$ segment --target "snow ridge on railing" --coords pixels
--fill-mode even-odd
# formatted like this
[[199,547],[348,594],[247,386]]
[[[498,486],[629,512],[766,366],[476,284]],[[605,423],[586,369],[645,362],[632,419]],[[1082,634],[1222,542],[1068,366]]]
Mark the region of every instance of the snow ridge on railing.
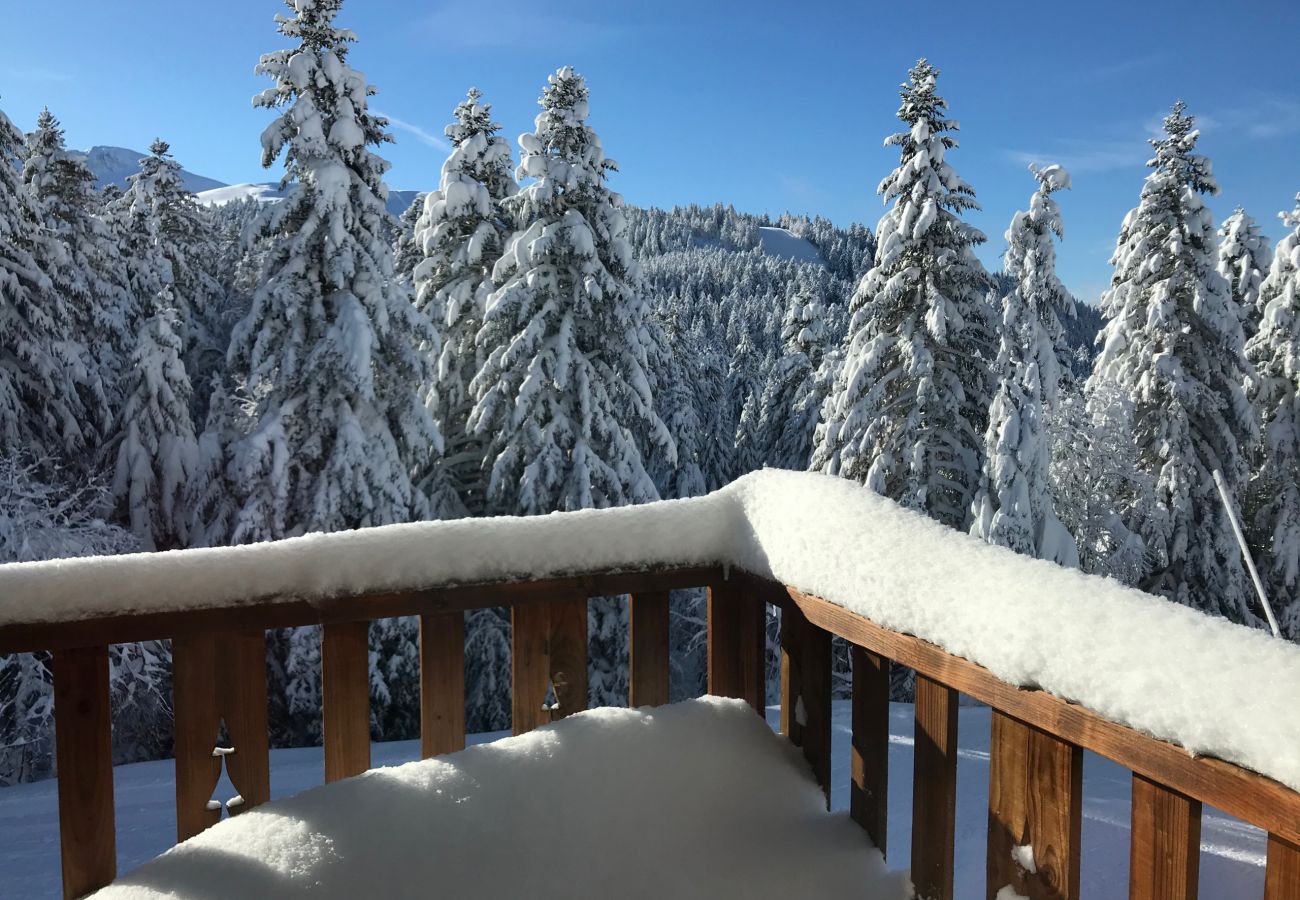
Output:
[[847,481],[816,474],[766,470],[749,475],[706,497],[530,518],[480,519],[392,526],[239,547],[0,566],[0,625],[71,620],[124,613],[234,606],[360,593],[677,565],[729,564],[784,583],[857,612],[888,629],[917,636],[985,667],[1008,683],[1048,691],[1155,737],[1253,769],[1300,791],[1300,647],[1093,576],[1030,559],[958,533]]

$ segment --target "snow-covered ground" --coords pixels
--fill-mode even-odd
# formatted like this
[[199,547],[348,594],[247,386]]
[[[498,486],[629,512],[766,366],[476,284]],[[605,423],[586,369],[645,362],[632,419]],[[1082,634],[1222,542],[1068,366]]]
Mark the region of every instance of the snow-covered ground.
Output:
[[[54,897],[59,891],[56,782],[50,781],[0,788],[0,897]],[[1083,892],[1095,900],[1122,900],[1127,897],[1130,773],[1091,754],[1085,754],[1083,849]],[[956,860],[958,900],[983,899],[987,816],[989,709],[977,707],[960,709]],[[174,840],[174,792],[170,760],[119,767],[116,772],[119,869],[123,874],[171,846]],[[1212,898],[1262,896],[1265,841],[1263,832],[1206,806],[1202,826],[1201,896]],[[910,850],[912,708],[905,704],[894,704],[891,718],[889,868],[907,868]],[[272,752],[272,795],[277,799],[322,784],[322,755],[319,747]],[[850,709],[848,702],[836,702],[834,712],[833,806],[844,811],[848,805]],[[373,745],[373,766],[398,765],[418,757],[418,741]],[[234,792],[224,779],[215,796],[224,800]],[[503,735],[477,735],[470,741],[477,744]],[[769,708],[769,722],[775,727],[779,711]]]
[[770,255],[808,263],[822,264],[823,260],[819,251],[813,244],[784,228],[772,226],[759,226],[759,236],[760,244],[764,252]]

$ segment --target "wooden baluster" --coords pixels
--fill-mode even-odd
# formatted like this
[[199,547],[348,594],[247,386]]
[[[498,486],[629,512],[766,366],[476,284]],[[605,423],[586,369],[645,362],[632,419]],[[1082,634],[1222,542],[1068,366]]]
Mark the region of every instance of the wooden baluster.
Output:
[[242,802],[227,806],[228,813],[233,816],[270,800],[270,781],[266,631],[261,628],[244,628],[224,634],[218,643],[219,705],[233,753],[225,757],[227,773]]
[[649,591],[629,596],[629,707],[664,705],[669,702],[669,591]]
[[322,627],[322,677],[323,733],[326,783],[362,773],[370,767],[368,621],[329,623]]
[[[992,714],[987,872],[987,898],[993,900],[1005,885],[1031,900],[1075,900],[1079,897],[1082,794],[1082,750],[995,710]],[[1025,868],[1016,853],[1032,853],[1032,872]]]
[[1201,803],[1134,772],[1132,782],[1132,820],[1130,866],[1130,900],[1195,900],[1198,894],[1201,817]]
[[915,680],[915,727],[911,874],[918,900],[952,900],[954,871],[956,765],[957,761],[957,692],[918,673]]
[[[515,734],[522,734],[538,726],[585,709],[587,705],[587,599],[582,597],[521,604],[512,608],[512,723]],[[554,692],[554,708],[544,707],[551,688]]]
[[552,721],[588,709],[588,601],[586,596],[574,599],[554,601],[548,604],[550,617],[549,630],[549,677],[554,688],[557,707],[551,713]]
[[760,715],[765,715],[765,680],[766,604],[746,594],[734,581],[725,581],[709,587],[707,604],[708,656],[708,689],[710,694],[743,699],[750,703]]
[[851,817],[866,830],[873,844],[885,855],[887,844],[888,770],[889,742],[889,660],[855,645],[851,645],[853,679],[850,808]]
[[1276,835],[1270,834],[1268,840],[1267,863],[1265,889],[1265,900],[1300,900],[1300,846]]
[[221,821],[221,805],[209,806],[222,771],[222,759],[214,754],[221,719],[218,700],[217,637],[210,632],[177,637],[172,642],[175,780],[177,842],[183,841]]
[[425,758],[465,748],[465,681],[464,658],[465,624],[463,611],[420,616],[420,693],[421,715],[421,754]]
[[797,606],[789,603],[783,611],[780,636],[781,644],[781,732],[802,750],[826,796],[827,809],[830,803],[831,741],[831,641],[829,633],[809,623]]
[[54,651],[52,656],[58,796],[63,892],[65,898],[81,897],[111,882],[116,875],[115,821],[112,764],[108,648],[101,646]]

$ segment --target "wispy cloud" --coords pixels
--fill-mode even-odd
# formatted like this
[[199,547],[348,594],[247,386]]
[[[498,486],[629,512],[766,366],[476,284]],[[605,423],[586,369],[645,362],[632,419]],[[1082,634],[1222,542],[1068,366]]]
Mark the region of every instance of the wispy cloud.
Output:
[[1139,137],[1131,140],[1060,139],[1054,142],[1055,146],[1029,150],[1006,150],[1005,157],[1024,166],[1031,164],[1041,166],[1054,163],[1062,165],[1073,174],[1106,172],[1143,165],[1149,156],[1149,148]]
[[1083,70],[1073,77],[1075,82],[1093,83],[1111,80],[1120,76],[1151,68],[1168,58],[1167,55],[1158,54],[1138,57],[1101,64]]
[[384,117],[392,127],[399,129],[410,134],[426,145],[442,151],[450,151],[451,147],[447,141],[419,126],[375,109],[371,111],[376,115]]
[[418,29],[436,38],[442,50],[516,50],[539,49],[564,51],[608,43],[629,36],[633,30],[629,25],[603,20],[575,3],[565,8],[549,4],[543,12],[521,2],[509,2],[496,6],[490,25],[485,24],[481,9],[473,4],[445,3],[422,18],[417,25]]
[[[1213,133],[1217,136],[1233,134],[1254,139],[1268,139],[1300,133],[1300,97],[1271,94],[1258,94],[1244,97],[1231,107],[1199,111],[1194,108],[1188,110],[1195,118],[1196,127],[1205,134]],[[1147,132],[1154,137],[1163,133],[1163,119],[1168,114],[1166,110],[1152,116],[1145,124]]]

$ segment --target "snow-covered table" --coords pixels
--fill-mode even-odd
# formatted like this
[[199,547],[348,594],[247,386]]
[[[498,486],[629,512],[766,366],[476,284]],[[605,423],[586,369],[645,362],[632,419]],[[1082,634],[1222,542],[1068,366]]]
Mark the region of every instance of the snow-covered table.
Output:
[[532,732],[426,761],[377,770],[256,808],[213,827],[118,880],[97,898],[226,897],[357,897],[574,898],[857,897],[890,900],[907,896],[905,877],[886,872],[883,859],[847,815],[826,813],[824,796],[798,750],[777,735],[742,701],[707,698],[651,709],[602,709],[580,713]]

